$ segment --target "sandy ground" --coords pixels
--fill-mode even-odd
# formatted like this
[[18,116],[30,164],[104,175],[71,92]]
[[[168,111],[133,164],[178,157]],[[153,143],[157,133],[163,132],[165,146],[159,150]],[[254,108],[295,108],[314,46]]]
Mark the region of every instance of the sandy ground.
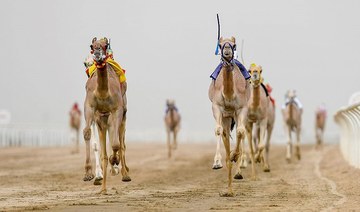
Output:
[[100,187],[88,182],[82,182],[85,157],[84,149],[78,154],[70,154],[72,148],[6,148],[0,150],[0,210],[29,210],[74,211],[187,211],[227,210],[256,211],[281,211],[360,210],[360,170],[350,167],[344,160],[337,145],[328,145],[321,151],[316,151],[310,146],[302,146],[302,160],[287,164],[285,160],[285,146],[272,146],[270,159],[271,173],[263,173],[257,164],[259,180],[255,181],[250,180],[251,171],[250,167],[244,170],[245,179],[234,181],[234,187],[235,197],[220,197],[219,192],[226,190],[226,168],[215,170],[211,170],[215,148],[215,143],[200,144],[181,144],[172,159],[167,159],[166,146],[161,144],[137,143],[128,143],[127,159],[130,170],[131,182],[125,183],[121,181],[121,175],[108,177],[108,195],[99,195]]

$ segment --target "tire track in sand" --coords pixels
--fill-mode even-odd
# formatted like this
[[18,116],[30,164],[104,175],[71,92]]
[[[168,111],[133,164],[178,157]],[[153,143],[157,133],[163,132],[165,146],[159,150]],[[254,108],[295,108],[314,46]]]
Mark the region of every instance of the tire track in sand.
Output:
[[335,195],[339,197],[341,198],[337,201],[333,203],[334,204],[320,211],[330,211],[334,209],[335,207],[343,204],[347,201],[347,197],[345,195],[338,192],[336,183],[328,178],[323,176],[320,170],[320,162],[322,161],[323,157],[323,155],[328,153],[330,149],[325,147],[326,149],[325,153],[324,150],[319,151],[313,150],[311,151],[314,151],[314,154],[319,154],[320,152],[320,156],[318,156],[316,161],[315,163],[315,167],[314,172],[318,178],[326,182],[330,188],[330,192]]

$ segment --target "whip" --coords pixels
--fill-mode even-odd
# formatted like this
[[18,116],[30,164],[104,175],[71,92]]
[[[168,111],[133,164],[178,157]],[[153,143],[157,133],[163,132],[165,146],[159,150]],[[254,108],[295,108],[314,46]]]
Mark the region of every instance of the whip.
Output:
[[215,55],[218,55],[219,51],[219,46],[220,32],[220,23],[219,16],[217,13],[217,18],[218,30],[217,43],[215,53]]

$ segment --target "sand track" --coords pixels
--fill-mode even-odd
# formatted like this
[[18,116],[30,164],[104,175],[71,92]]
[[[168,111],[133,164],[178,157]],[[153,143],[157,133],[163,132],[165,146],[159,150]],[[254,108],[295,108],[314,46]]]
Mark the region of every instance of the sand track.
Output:
[[156,144],[128,143],[127,159],[133,181],[128,183],[121,182],[121,176],[108,176],[108,195],[98,195],[100,187],[94,185],[90,182],[82,182],[85,157],[84,148],[80,154],[74,155],[70,154],[71,148],[6,148],[0,150],[0,210],[20,210],[49,209],[57,211],[81,211],[86,210],[97,211],[122,209],[120,211],[201,211],[208,210],[275,211],[283,210],[290,211],[308,210],[315,211],[332,209],[347,210],[360,209],[358,205],[360,198],[360,171],[349,166],[342,157],[337,146],[333,145],[326,146],[323,151],[316,151],[310,146],[302,146],[303,153],[301,162],[294,161],[291,165],[285,162],[285,146],[271,146],[270,164],[271,168],[271,173],[265,173],[257,166],[259,181],[253,181],[249,179],[251,172],[250,167],[243,171],[245,179],[233,182],[235,197],[220,197],[219,192],[226,190],[226,168],[219,170],[212,170],[213,155],[215,150],[215,144],[184,144],[180,145],[173,158],[168,161],[165,145]]

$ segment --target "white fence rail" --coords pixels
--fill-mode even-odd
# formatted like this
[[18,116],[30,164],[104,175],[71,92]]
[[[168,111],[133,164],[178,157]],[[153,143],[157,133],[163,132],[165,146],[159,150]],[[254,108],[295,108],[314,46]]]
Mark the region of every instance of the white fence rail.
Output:
[[62,146],[72,144],[72,138],[71,140],[70,130],[62,130],[42,128],[17,127],[13,126],[9,127],[10,126],[0,126],[0,147],[20,147],[29,146],[33,147],[58,146]]
[[360,168],[360,103],[352,103],[352,105],[340,109],[334,116],[336,122],[340,127],[341,132],[340,139],[340,146],[342,153],[344,157],[349,163],[351,165],[355,167]]

